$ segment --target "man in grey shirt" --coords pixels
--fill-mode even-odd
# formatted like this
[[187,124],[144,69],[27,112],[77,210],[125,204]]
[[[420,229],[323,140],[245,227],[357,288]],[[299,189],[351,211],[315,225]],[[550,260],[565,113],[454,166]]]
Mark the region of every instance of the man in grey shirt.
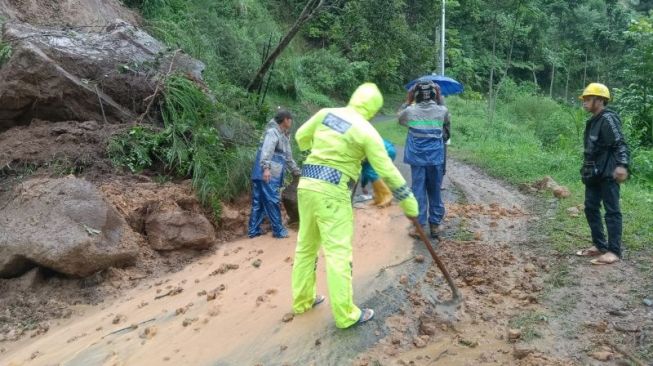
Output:
[[266,126],[262,141],[252,171],[252,206],[248,228],[248,236],[252,238],[263,234],[260,227],[266,215],[271,224],[274,238],[288,238],[288,232],[282,221],[280,207],[280,190],[283,184],[284,172],[287,168],[296,176],[300,175],[300,170],[293,158],[289,138],[293,120],[290,112],[280,109],[272,120]]

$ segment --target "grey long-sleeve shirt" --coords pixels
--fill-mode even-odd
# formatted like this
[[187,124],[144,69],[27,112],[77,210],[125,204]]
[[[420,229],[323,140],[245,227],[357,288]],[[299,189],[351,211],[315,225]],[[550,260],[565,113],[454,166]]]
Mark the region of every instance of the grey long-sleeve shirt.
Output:
[[275,153],[283,155],[285,159],[286,164],[285,168],[289,170],[294,174],[299,174],[300,170],[292,155],[292,152],[288,135],[280,128],[278,123],[274,119],[268,122],[263,138],[263,142],[261,148],[260,164],[262,169],[270,168],[272,163],[272,158]]

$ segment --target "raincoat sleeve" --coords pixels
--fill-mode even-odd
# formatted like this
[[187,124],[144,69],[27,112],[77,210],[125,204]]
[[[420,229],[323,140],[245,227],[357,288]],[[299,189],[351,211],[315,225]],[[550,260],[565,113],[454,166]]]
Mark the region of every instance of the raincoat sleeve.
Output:
[[315,114],[298,129],[295,135],[295,138],[301,151],[310,150],[312,147],[313,137],[316,129],[323,121],[327,113],[327,109],[322,109]]
[[447,112],[446,117],[445,115],[443,127],[444,133],[443,140],[446,142],[451,136],[450,124],[451,122],[451,116],[450,112]]
[[408,112],[408,108],[404,109],[398,114],[398,123],[403,126],[407,126],[409,114]]
[[390,188],[395,199],[399,201],[399,205],[408,217],[418,217],[418,204],[411,190],[407,185],[405,180],[388,155],[383,142],[377,131],[372,127],[367,136],[364,146],[365,155],[373,168],[383,180]]
[[261,147],[260,164],[262,169],[270,169],[271,165],[272,158],[276,147],[278,143],[278,137],[275,133],[273,129],[269,129],[266,133]]
[[393,192],[405,186],[406,186],[406,181],[396,167],[388,155],[382,139],[379,135],[377,131],[372,128],[365,142],[364,148],[366,157],[374,169],[378,174],[387,184]]

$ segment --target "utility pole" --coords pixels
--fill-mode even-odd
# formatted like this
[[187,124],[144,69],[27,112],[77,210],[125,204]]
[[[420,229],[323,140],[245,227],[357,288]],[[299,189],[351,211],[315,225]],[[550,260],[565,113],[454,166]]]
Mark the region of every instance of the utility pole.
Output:
[[440,75],[444,76],[445,68],[444,66],[445,62],[445,1],[447,0],[442,0],[441,13],[441,32],[440,63]]

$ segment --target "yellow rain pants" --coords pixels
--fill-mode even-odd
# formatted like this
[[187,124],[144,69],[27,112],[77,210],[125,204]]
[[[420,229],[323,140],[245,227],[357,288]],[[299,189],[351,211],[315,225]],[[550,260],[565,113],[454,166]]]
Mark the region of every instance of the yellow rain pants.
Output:
[[360,86],[354,93],[347,107],[322,109],[299,127],[295,137],[301,151],[311,150],[304,164],[298,188],[298,201],[300,224],[292,276],[293,311],[299,314],[311,309],[316,298],[316,261],[318,252],[321,246],[325,254],[330,303],[336,326],[340,328],[349,327],[358,321],[361,311],[354,303],[352,284],[352,254],[353,216],[348,186],[360,175],[362,159],[367,159],[377,173],[387,184],[407,216],[416,217],[418,213],[418,205],[406,182],[388,156],[381,138],[375,128],[368,122],[382,106],[384,100],[375,84],[367,83]]
[[316,270],[318,250],[323,247],[326,266],[328,290],[332,312],[337,327],[346,328],[357,322],[361,314],[361,310],[353,303],[352,272],[352,256],[353,214],[351,203],[347,194],[341,199],[330,197],[326,197],[321,193],[309,190],[299,189],[298,194],[298,199],[300,218],[300,227],[299,231],[292,277],[293,291],[293,311],[299,314],[311,309],[317,295],[316,288]]

